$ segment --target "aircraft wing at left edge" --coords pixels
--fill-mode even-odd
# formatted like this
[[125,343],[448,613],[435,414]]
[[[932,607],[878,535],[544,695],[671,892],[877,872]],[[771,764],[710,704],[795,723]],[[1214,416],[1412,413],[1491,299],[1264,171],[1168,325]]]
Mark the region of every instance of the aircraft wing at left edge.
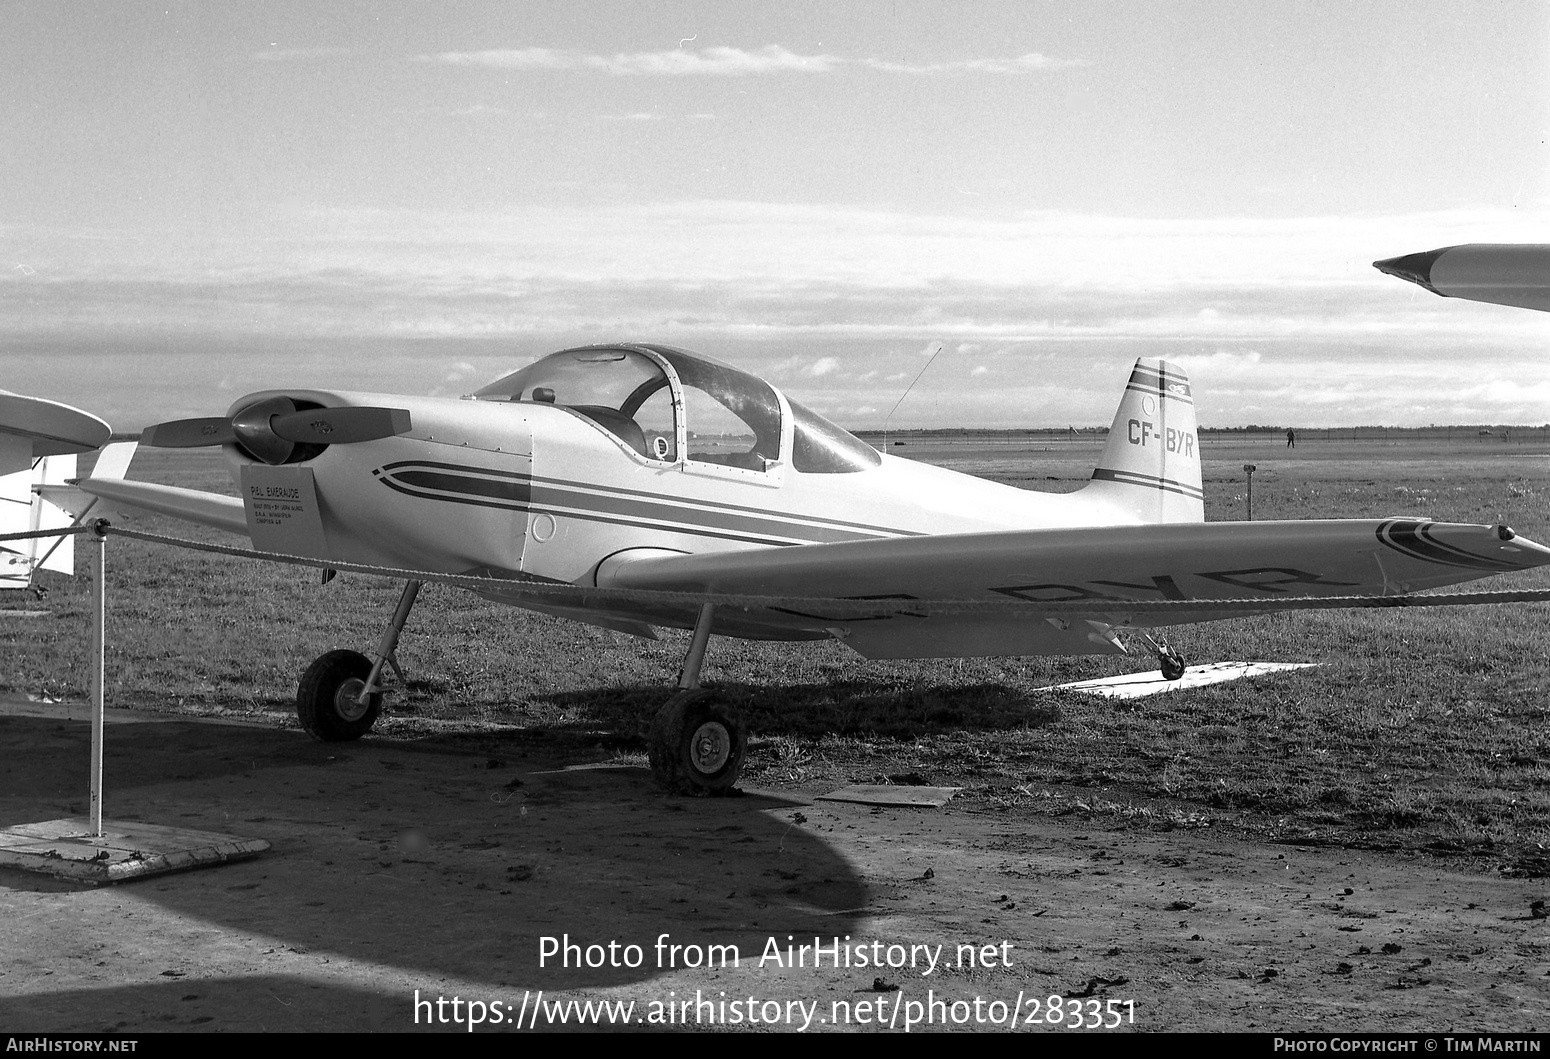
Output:
[[178,487],[118,479],[93,477],[81,480],[76,484],[80,490],[108,501],[116,506],[163,515],[248,536],[249,532],[243,501],[235,497]]

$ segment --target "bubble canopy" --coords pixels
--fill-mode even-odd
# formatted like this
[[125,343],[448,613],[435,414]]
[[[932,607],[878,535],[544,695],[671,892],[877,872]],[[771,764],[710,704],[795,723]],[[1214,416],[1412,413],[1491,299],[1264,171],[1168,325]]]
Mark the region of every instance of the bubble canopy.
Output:
[[[664,346],[588,346],[556,352],[473,393],[474,400],[550,403],[593,421],[647,460],[674,461],[682,458],[764,473],[780,458],[783,427],[782,399],[770,385],[758,377],[699,354]],[[876,450],[810,410],[787,398],[793,432],[792,467],[802,473],[853,473],[881,465]]]

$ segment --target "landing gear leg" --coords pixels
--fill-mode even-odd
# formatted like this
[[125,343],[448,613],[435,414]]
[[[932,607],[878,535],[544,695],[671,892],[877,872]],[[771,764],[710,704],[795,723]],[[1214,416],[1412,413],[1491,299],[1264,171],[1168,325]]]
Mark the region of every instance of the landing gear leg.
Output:
[[423,583],[411,580],[407,582],[391,622],[379,640],[374,660],[354,651],[336,650],[322,655],[309,666],[300,680],[297,695],[297,713],[303,728],[315,737],[325,741],[345,741],[359,738],[371,729],[380,713],[382,698],[380,681],[383,665],[391,665],[401,681],[405,678],[396,658],[396,644]]
[[649,738],[649,757],[655,778],[670,792],[700,796],[724,794],[736,784],[746,755],[746,729],[740,715],[716,704],[707,691],[699,686],[699,677],[714,617],[715,604],[703,603],[677,683],[679,690],[655,716]]
[[381,692],[380,679],[384,664],[390,665],[401,682],[406,679],[396,657],[396,647],[403,628],[415,603],[423,582],[411,580],[406,583],[389,627],[383,632],[374,655],[375,659],[362,695]]

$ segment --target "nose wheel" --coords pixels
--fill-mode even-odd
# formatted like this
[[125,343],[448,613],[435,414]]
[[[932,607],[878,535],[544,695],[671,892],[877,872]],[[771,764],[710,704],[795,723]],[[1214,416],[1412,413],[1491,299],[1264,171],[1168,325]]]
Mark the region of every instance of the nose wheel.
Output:
[[372,661],[356,651],[336,650],[322,655],[309,666],[299,682],[297,697],[298,718],[306,731],[320,740],[334,742],[358,739],[371,729],[380,713],[382,698],[381,692],[363,695],[373,668]]
[[317,658],[304,673],[298,685],[297,700],[298,719],[305,730],[318,739],[332,742],[358,739],[371,729],[380,714],[382,703],[381,679],[384,666],[391,666],[402,681],[403,675],[396,658],[396,645],[423,583],[411,580],[406,583],[393,617],[379,642],[374,660],[354,651],[346,650],[331,651]]

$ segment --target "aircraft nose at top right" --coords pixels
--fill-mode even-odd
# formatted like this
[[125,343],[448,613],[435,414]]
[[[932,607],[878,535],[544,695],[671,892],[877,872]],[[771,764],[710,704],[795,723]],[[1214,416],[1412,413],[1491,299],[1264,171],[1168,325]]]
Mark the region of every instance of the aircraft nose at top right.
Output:
[[1385,273],[1415,284],[1440,296],[1550,312],[1550,244],[1497,244],[1475,243],[1447,247],[1374,261],[1374,267]]

